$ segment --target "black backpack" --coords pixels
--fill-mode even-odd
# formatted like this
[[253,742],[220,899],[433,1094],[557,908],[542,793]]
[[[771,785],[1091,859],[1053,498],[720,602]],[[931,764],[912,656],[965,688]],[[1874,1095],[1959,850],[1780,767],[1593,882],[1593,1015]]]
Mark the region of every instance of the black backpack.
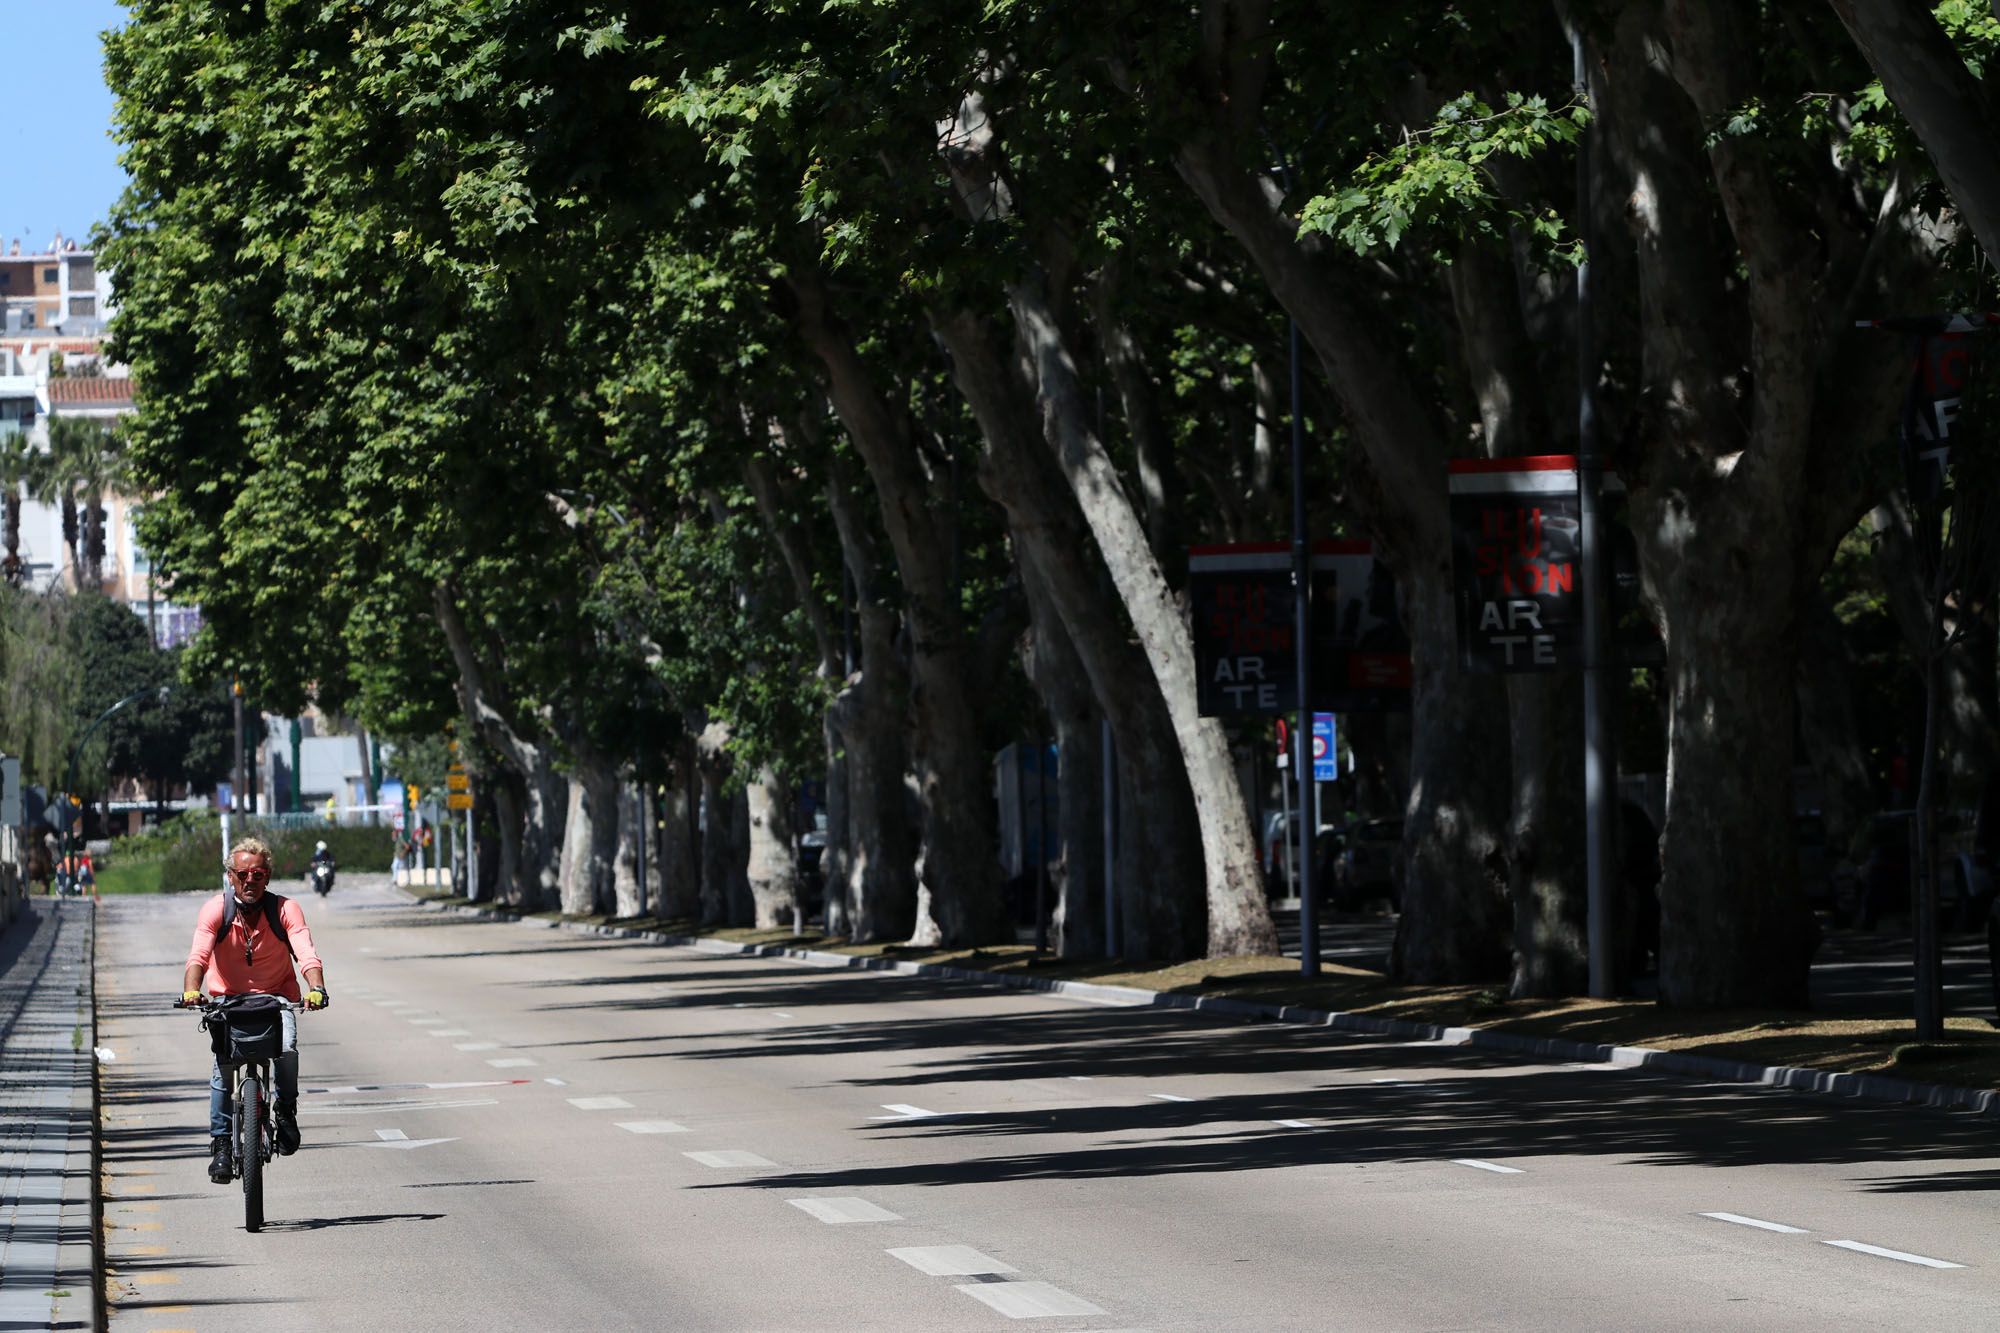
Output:
[[[259,908],[267,926],[285,947],[288,955],[296,964],[296,955],[290,944],[287,930],[282,920],[281,909],[289,900],[282,896],[267,891],[260,903]],[[217,947],[229,933],[238,915],[239,906],[233,892],[225,890],[223,894],[225,904],[223,914],[215,936]]]

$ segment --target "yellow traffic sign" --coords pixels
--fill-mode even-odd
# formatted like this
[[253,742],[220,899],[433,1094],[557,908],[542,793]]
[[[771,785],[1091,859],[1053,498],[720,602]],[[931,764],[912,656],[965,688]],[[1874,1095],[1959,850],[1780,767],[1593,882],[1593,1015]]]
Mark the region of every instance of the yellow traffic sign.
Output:
[[448,810],[470,810],[473,805],[473,799],[470,792],[453,791],[446,794],[446,806]]
[[462,772],[448,772],[446,778],[447,791],[455,793],[469,791],[469,776]]

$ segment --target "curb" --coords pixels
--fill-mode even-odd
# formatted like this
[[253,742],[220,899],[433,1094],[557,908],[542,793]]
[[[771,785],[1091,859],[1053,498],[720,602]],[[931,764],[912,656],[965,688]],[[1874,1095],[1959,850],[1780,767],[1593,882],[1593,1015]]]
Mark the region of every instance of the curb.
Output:
[[1634,1046],[1615,1046],[1474,1027],[1452,1027],[1334,1011],[1058,979],[1026,977],[940,964],[904,962],[768,944],[763,945],[583,923],[516,917],[478,906],[419,901],[411,902],[435,910],[487,920],[697,949],[708,953],[781,958],[820,967],[883,972],[1060,994],[1115,1007],[1145,1007],[1190,1010],[1230,1017],[1314,1026],[1417,1043],[1463,1046],[1502,1054],[1634,1068],[1715,1081],[1758,1085],[1872,1102],[1909,1104],[2000,1119],[2000,1090],[1967,1088],[1793,1066],[1775,1066]]

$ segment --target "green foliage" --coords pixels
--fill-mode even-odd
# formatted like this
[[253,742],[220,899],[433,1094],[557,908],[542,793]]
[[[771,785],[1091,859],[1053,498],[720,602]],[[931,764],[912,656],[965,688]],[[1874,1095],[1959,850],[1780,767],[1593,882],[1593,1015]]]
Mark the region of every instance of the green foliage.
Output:
[[71,744],[80,731],[79,713],[83,682],[77,638],[71,624],[72,603],[64,597],[36,594],[0,582],[0,750],[23,758],[23,782],[51,789],[61,783]]
[[[266,829],[253,826],[248,830],[271,846],[273,882],[304,878],[316,842],[324,839],[342,871],[356,873],[385,873],[392,860],[392,831],[387,827],[307,826]],[[131,856],[126,864],[158,864],[160,892],[215,892],[221,888],[222,844],[219,822],[185,833],[162,846],[153,843],[144,855]],[[119,864],[123,842],[114,841],[112,865]],[[232,827],[232,836],[243,836],[247,830]]]
[[1557,246],[1565,226],[1553,208],[1510,199],[1486,164],[1496,155],[1526,160],[1550,148],[1572,146],[1588,121],[1588,110],[1578,101],[1552,107],[1544,96],[1509,92],[1498,110],[1469,92],[1441,106],[1431,127],[1408,135],[1385,151],[1373,152],[1335,189],[1307,200],[1300,211],[1301,229],[1332,236],[1359,255],[1397,247],[1408,233],[1430,230],[1434,245],[1465,235],[1497,236],[1517,227],[1548,249]]

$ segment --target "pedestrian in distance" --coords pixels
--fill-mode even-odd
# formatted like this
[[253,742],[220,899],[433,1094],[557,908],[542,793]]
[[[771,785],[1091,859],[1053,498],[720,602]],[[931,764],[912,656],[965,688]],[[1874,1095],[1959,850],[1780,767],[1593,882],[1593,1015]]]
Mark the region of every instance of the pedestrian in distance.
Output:
[[[298,1003],[302,997],[295,969],[303,971],[307,988],[302,999],[308,1009],[321,1010],[329,1004],[323,969],[299,902],[268,892],[271,861],[268,846],[252,836],[238,841],[231,849],[227,873],[228,888],[205,901],[195,926],[184,977],[183,1004],[200,1003],[203,992],[212,997],[267,995]],[[282,1050],[276,1061],[276,1143],[279,1154],[290,1155],[301,1145],[297,1120],[298,1072],[296,1015],[289,1007],[282,1011]],[[226,1185],[231,1180],[229,1121],[221,1060],[215,1059],[210,1077],[210,1180]]]

